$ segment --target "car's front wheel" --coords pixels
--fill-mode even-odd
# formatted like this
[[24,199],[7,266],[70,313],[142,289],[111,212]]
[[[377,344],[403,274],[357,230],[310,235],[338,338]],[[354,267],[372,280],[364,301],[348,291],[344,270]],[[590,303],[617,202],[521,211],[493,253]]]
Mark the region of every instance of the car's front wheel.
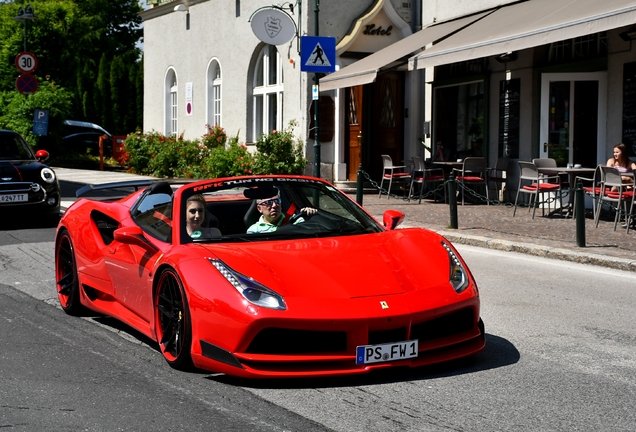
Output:
[[156,288],[155,302],[155,320],[157,340],[161,351],[167,362],[175,369],[186,370],[192,367],[190,348],[191,342],[191,328],[189,308],[183,287],[179,277],[173,269],[166,269],[160,274]]
[[60,233],[56,242],[55,253],[55,262],[56,284],[59,299],[61,306],[66,313],[70,315],[79,315],[84,311],[84,307],[80,304],[80,297],[78,276],[74,250],[72,241],[69,232],[64,229]]

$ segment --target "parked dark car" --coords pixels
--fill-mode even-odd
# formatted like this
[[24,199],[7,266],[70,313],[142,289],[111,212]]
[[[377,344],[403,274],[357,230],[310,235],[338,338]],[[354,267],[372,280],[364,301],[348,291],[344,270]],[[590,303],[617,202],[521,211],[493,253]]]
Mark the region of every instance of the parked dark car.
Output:
[[64,126],[64,136],[62,142],[62,148],[65,153],[73,153],[84,154],[89,153],[95,156],[99,155],[99,140],[101,136],[106,136],[104,143],[104,156],[109,158],[112,154],[112,135],[99,125],[88,122],[72,120],[65,120],[63,124]]
[[7,220],[5,215],[14,215],[21,210],[29,210],[31,215],[48,217],[52,219],[60,217],[60,186],[55,172],[44,163],[49,157],[49,153],[45,150],[39,150],[35,153],[19,133],[8,130],[0,130],[0,214],[3,220]]

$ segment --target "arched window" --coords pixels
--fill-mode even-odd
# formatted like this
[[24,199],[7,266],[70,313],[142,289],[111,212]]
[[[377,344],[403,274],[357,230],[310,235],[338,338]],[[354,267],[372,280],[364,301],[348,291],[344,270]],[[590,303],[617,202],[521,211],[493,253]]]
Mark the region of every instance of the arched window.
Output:
[[251,137],[253,142],[257,141],[261,134],[282,129],[283,95],[283,75],[282,71],[281,58],[275,46],[271,45],[266,45],[259,50],[253,71],[252,100],[253,98],[252,115],[252,130]]
[[175,135],[177,134],[178,126],[177,120],[178,108],[177,102],[178,98],[176,73],[173,69],[169,69],[166,75],[165,82],[165,100],[164,104],[165,108],[164,133],[166,136]]
[[211,126],[217,125],[221,126],[221,106],[222,108],[221,97],[222,93],[221,68],[219,62],[214,58],[209,65],[207,75],[207,124]]

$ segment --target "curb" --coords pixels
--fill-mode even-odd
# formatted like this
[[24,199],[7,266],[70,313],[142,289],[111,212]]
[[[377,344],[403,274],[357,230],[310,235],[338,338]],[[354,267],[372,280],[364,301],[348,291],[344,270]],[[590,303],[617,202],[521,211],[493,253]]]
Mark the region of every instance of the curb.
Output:
[[514,242],[489,238],[481,236],[459,235],[457,233],[446,231],[435,231],[439,234],[443,236],[453,243],[462,244],[496,250],[521,253],[534,256],[571,262],[598,266],[632,272],[636,272],[636,260],[632,260],[621,258],[609,257],[601,255],[571,251],[571,250],[531,244]]

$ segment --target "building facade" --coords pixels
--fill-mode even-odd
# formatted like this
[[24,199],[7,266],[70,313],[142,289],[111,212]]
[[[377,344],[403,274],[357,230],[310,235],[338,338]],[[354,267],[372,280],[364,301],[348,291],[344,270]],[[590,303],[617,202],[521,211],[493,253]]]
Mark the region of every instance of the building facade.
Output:
[[[636,157],[636,46],[636,1],[614,0],[531,0],[512,2],[443,0],[352,0],[345,2],[330,1],[319,4],[319,35],[336,37],[336,72],[320,77],[319,132],[321,176],[332,181],[356,180],[359,166],[373,178],[379,179],[382,166],[380,154],[389,154],[396,164],[408,163],[412,156],[430,157],[438,142],[442,142],[455,160],[474,155],[487,157],[490,167],[501,157],[510,157],[508,191],[514,193],[516,161],[550,156],[563,165],[570,163],[591,167],[610,158],[614,144],[625,142],[632,158]],[[196,138],[206,133],[206,125],[218,124],[250,146],[261,134],[297,123],[294,133],[306,144],[306,156],[312,161],[314,150],[312,89],[314,74],[301,72],[298,38],[277,47],[263,42],[253,34],[249,21],[253,13],[270,5],[259,1],[233,0],[164,1],[143,12],[145,55],[144,129]],[[300,1],[281,6],[296,23],[298,35],[316,35],[316,2]]]

